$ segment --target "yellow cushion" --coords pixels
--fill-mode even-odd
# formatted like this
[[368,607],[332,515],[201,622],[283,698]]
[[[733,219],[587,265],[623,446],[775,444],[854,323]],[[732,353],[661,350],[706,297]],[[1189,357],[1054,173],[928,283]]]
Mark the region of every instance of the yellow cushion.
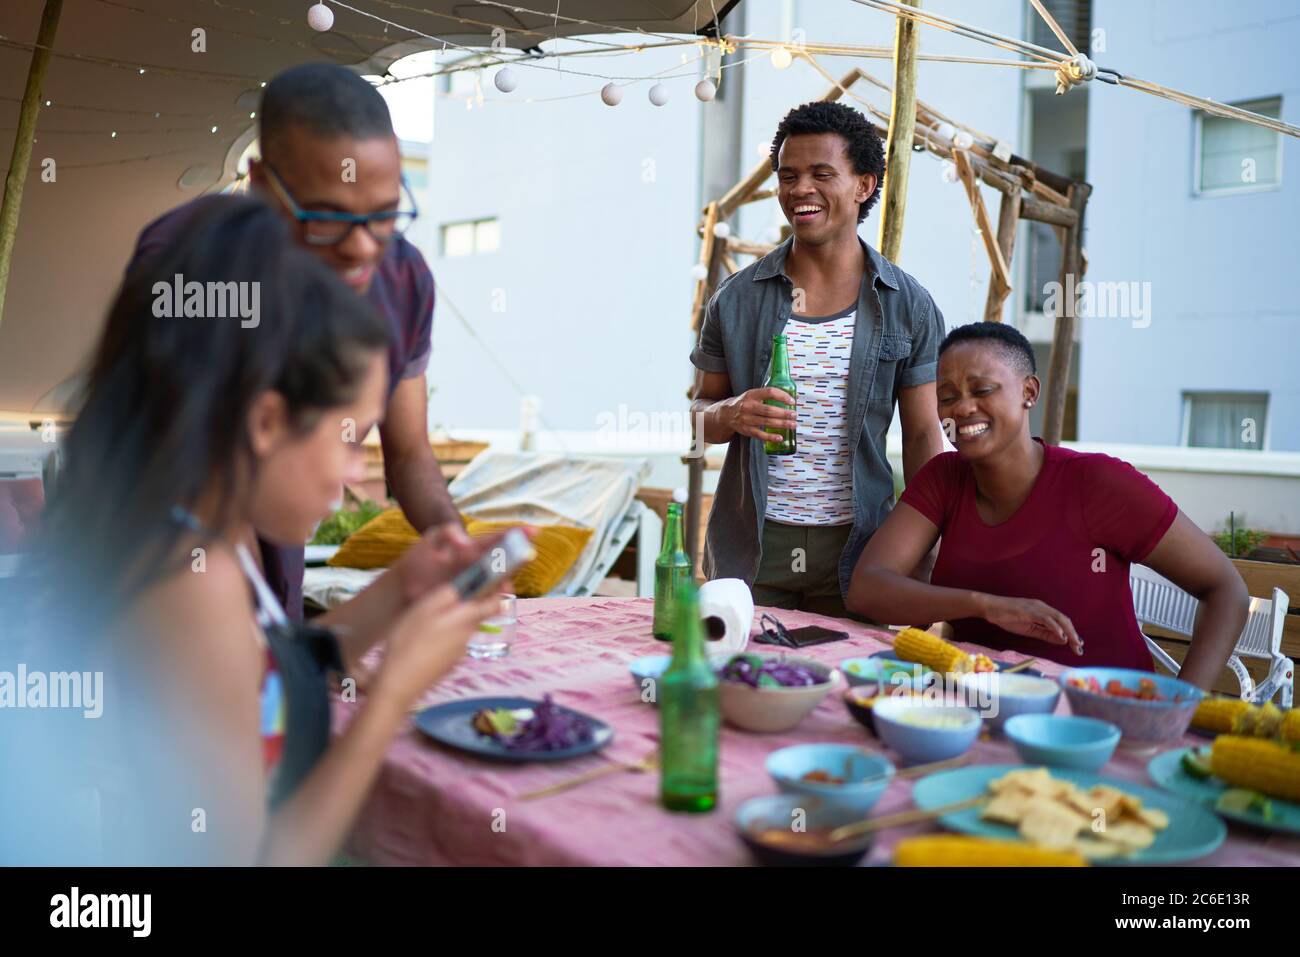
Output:
[[[538,557],[520,568],[514,575],[515,593],[521,597],[537,597],[549,594],[571,569],[593,533],[591,529],[554,525],[538,527],[532,543]],[[345,540],[338,552],[327,561],[329,566],[368,569],[388,566],[419,538],[419,533],[409,524],[400,508],[390,508],[364,525]],[[513,522],[488,522],[462,516],[468,533],[473,537],[496,534],[521,524]]]
[[329,566],[368,569],[388,566],[419,538],[419,534],[410,524],[400,508],[390,508],[360,527],[345,540],[336,554],[327,560]]
[[[594,532],[590,529],[556,525],[537,526],[532,543],[538,557],[520,568],[513,577],[515,594],[521,597],[539,597],[550,593],[571,569]],[[466,517],[467,532],[473,537],[496,534],[522,524],[513,522],[488,522]]]

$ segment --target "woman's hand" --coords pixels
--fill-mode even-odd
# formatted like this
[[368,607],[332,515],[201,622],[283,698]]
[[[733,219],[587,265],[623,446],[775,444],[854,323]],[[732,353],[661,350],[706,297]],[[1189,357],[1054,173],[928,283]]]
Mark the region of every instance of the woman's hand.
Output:
[[1016,598],[988,595],[985,599],[983,617],[992,624],[1011,633],[1057,645],[1068,645],[1076,655],[1083,655],[1083,643],[1069,618],[1045,603],[1034,599]]
[[374,694],[386,697],[405,710],[427,689],[462,659],[469,639],[480,623],[499,612],[501,593],[495,590],[478,599],[461,601],[451,585],[445,583],[417,600],[400,616],[388,639],[384,658],[374,685]]
[[478,539],[471,539],[459,524],[450,524],[427,531],[392,564],[391,572],[399,583],[403,604],[408,605],[417,601],[431,590],[451,581],[453,577],[498,544],[503,535],[484,536]]

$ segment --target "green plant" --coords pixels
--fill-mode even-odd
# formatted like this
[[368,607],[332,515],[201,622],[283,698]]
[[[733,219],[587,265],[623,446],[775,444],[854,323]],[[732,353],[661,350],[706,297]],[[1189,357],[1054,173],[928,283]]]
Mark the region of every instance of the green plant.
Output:
[[371,500],[358,501],[354,505],[346,505],[321,522],[311,541],[313,545],[340,545],[351,534],[384,511],[384,505]]
[[1225,529],[1211,534],[1213,541],[1223,552],[1231,557],[1241,557],[1247,555],[1265,540],[1268,536],[1268,532],[1239,526],[1231,531],[1225,524]]

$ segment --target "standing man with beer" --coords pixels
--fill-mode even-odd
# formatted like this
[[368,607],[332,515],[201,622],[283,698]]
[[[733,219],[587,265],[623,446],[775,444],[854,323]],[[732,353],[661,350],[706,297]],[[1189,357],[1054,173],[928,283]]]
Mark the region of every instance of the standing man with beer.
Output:
[[[904,476],[908,480],[943,447],[935,393],[937,350],[945,332],[942,315],[926,289],[858,237],[858,228],[875,202],[885,170],[883,143],[863,114],[841,103],[815,102],[795,108],[779,123],[770,159],[778,178],[777,197],[793,235],[770,253],[724,281],[708,305],[700,339],[690,358],[697,369],[692,411],[707,443],[729,443],[708,526],[704,563],[707,578],[738,577],[750,583],[756,604],[846,617],[844,600],[857,556],[893,506],[892,471],[886,457],[886,435],[897,404],[902,424]],[[784,391],[766,383],[790,383]]]

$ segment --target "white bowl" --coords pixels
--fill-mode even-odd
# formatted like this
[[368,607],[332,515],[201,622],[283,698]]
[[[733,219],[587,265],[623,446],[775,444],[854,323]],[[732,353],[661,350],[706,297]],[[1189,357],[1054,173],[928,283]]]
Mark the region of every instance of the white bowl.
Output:
[[815,672],[826,675],[827,680],[815,685],[796,687],[754,688],[742,682],[719,679],[720,705],[723,718],[736,727],[746,730],[765,733],[786,731],[793,728],[818,706],[830,691],[844,687],[844,679],[838,670],[814,659],[792,656],[762,655],[763,658],[781,658],[792,663],[806,665]]
[[[1016,674],[1003,674],[996,672],[963,673],[956,678],[959,688],[964,692],[965,704],[976,709],[989,727],[999,729],[1012,717],[1022,714],[1050,714],[1055,711],[1061,695],[1060,684],[1048,678]],[[987,700],[987,707],[980,704]]]

